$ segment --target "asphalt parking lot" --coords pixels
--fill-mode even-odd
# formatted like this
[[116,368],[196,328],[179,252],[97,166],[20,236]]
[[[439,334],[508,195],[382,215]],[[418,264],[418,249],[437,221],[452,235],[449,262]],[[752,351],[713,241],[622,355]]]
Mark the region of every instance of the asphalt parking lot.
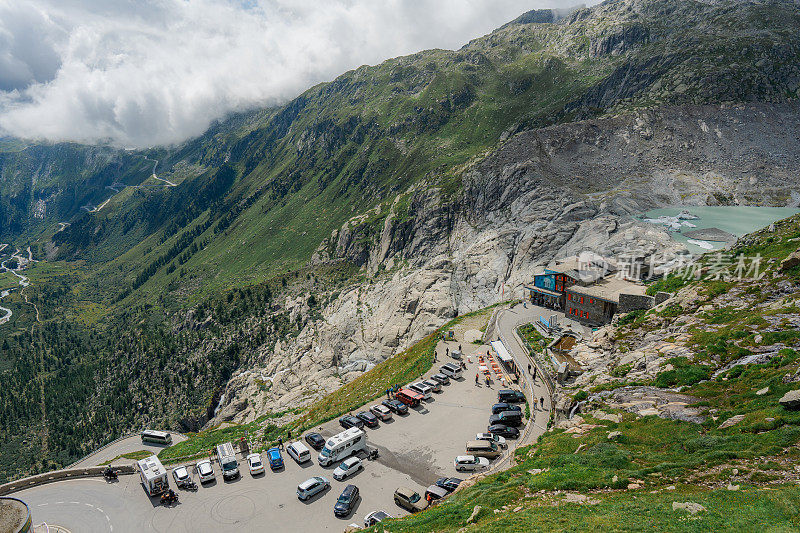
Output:
[[[379,449],[380,455],[376,461],[364,460],[365,469],[344,482],[333,481],[332,472],[336,464],[322,469],[315,460],[300,466],[284,452],[285,469],[251,477],[244,460],[240,460],[241,478],[230,482],[223,481],[216,465],[217,481],[200,487],[196,492],[179,490],[179,504],[172,507],[160,506],[158,498],[147,497],[137,475],[121,476],[117,483],[107,483],[101,479],[88,479],[60,482],[28,489],[14,495],[30,504],[35,524],[45,522],[62,526],[74,532],[91,531],[133,532],[148,531],[167,532],[270,531],[341,531],[352,522],[363,525],[364,515],[381,508],[394,516],[407,514],[393,503],[393,491],[402,484],[423,493],[427,486],[441,476],[467,477],[467,473],[458,474],[453,467],[453,457],[464,453],[464,443],[486,429],[490,405],[495,402],[499,384],[475,386],[474,377],[477,366],[473,358],[461,381],[453,381],[430,401],[402,416],[394,415],[393,420],[375,429],[365,428],[369,445]],[[345,485],[350,483],[359,486],[362,498],[349,518],[335,518],[332,506]],[[332,482],[332,488],[304,502],[298,501],[295,490],[299,483],[314,475],[322,475]],[[323,425],[321,433],[327,437],[342,430],[336,420]],[[435,368],[444,362],[441,357]]]

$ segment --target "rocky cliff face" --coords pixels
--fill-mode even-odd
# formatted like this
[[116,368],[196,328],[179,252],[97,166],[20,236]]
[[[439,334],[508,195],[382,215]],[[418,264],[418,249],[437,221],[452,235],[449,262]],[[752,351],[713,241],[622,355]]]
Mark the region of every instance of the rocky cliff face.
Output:
[[[305,403],[346,382],[374,364],[403,349],[454,316],[522,295],[522,286],[546,264],[588,249],[611,257],[636,251],[644,255],[675,252],[680,248],[663,229],[635,220],[632,215],[665,205],[797,205],[795,170],[800,162],[798,104],[754,105],[655,108],[617,117],[573,123],[522,132],[508,139],[503,146],[463,171],[460,191],[449,196],[446,188],[414,186],[390,203],[353,219],[322,242],[311,264],[347,260],[359,265],[368,280],[340,293],[293,341],[258,355],[264,366],[236,375],[229,384],[218,417],[211,422],[252,419],[262,411],[278,411]],[[303,298],[285,303],[290,312],[304,314]]]

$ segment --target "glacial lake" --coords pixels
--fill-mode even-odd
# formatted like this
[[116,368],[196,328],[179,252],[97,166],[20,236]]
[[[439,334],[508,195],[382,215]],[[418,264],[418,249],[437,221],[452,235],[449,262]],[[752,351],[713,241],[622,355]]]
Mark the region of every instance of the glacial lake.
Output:
[[[749,233],[768,226],[772,223],[796,214],[800,212],[800,208],[782,207],[726,206],[679,206],[675,207],[655,209],[647,212],[639,218],[657,218],[661,216],[669,216],[674,217],[684,210],[701,218],[687,221],[698,227],[694,228],[684,225],[679,232],[673,231],[669,232],[676,241],[684,243],[692,254],[711,251],[687,242],[687,238],[681,232],[715,227],[739,237]],[[707,241],[715,250],[723,248],[726,243]]]

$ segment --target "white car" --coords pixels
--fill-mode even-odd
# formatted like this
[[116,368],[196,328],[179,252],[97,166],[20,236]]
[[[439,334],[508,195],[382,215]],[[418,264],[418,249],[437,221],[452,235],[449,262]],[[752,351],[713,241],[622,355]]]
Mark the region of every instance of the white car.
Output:
[[342,462],[333,472],[333,478],[339,481],[341,481],[353,475],[363,468],[363,463],[358,457],[349,457]]
[[422,395],[425,400],[431,399],[432,389],[428,386],[421,382],[417,382],[408,386],[408,388]]
[[490,433],[478,433],[476,436],[476,440],[480,440],[493,441],[497,445],[503,448],[507,448],[507,443],[505,438],[501,436]]
[[190,476],[188,470],[185,466],[179,466],[173,469],[172,474],[177,487],[181,487],[187,483],[190,479]]
[[485,468],[489,466],[489,459],[482,457],[478,457],[469,455],[455,457],[454,466],[457,471],[473,471]]
[[381,510],[377,510],[370,513],[365,517],[364,521],[365,527],[369,527],[381,522],[384,520],[392,519],[393,517],[385,511]]
[[370,407],[370,411],[382,421],[386,421],[392,419],[392,412],[390,409],[383,405],[378,404]]
[[215,476],[212,464],[210,460],[206,459],[200,461],[196,464],[196,468],[199,477],[200,483],[204,483],[210,481],[215,480]]
[[251,475],[261,474],[265,472],[264,464],[260,455],[255,453],[247,456],[246,460],[248,464]]

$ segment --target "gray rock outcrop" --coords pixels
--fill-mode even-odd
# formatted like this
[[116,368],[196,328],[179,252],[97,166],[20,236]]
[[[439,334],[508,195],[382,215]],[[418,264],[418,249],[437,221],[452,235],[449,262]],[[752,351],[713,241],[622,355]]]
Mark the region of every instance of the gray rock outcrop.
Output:
[[794,410],[800,409],[800,389],[789,391],[780,398],[779,403],[782,406],[787,409]]

